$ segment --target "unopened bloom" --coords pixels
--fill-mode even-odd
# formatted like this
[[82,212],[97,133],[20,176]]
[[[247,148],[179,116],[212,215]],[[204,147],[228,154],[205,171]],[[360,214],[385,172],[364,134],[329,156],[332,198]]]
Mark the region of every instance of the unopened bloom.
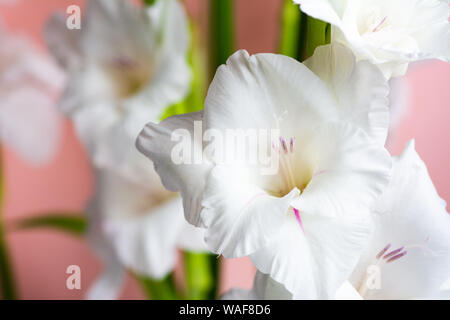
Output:
[[65,16],[54,15],[47,25],[46,36],[50,48],[61,65],[65,67],[69,74],[69,82],[61,103],[62,110],[72,118],[79,136],[90,153],[95,165],[122,172],[139,180],[146,168],[134,168],[129,165],[135,151],[134,141],[143,125],[149,121],[157,121],[167,107],[181,100],[187,92],[190,82],[190,72],[186,57],[189,41],[187,21],[183,7],[177,0],[162,0],[147,8],[138,8],[129,1],[91,0],[87,4],[80,30],[70,30],[65,27]]
[[53,64],[51,60],[37,49],[28,39],[7,33],[5,30],[0,30],[0,140],[17,152],[30,162],[36,164],[41,164],[48,161],[54,154],[60,140],[61,120],[54,101],[56,96],[62,88],[64,77],[61,71]]
[[381,69],[386,78],[404,75],[407,69],[409,62],[434,58],[449,61],[450,57],[450,24],[448,20],[450,11],[449,0],[313,0],[294,0],[294,2],[300,4],[301,10],[312,17],[328,22],[332,25],[330,40],[348,45],[359,59],[369,60]]
[[[157,125],[149,123],[139,137],[137,143],[138,149],[153,160],[165,186],[170,190],[182,192],[186,219],[194,225],[206,227],[206,243],[211,250],[228,258],[248,256],[259,270],[285,286],[297,298],[330,298],[349,275],[356,263],[370,231],[369,210],[389,181],[391,158],[383,146],[387,131],[387,84],[381,73],[369,63],[357,63],[351,52],[343,46],[325,46],[306,66],[288,57],[272,54],[259,54],[251,56],[245,51],[237,51],[219,68],[209,89],[204,111],[169,118]],[[279,160],[279,168],[274,172],[264,174],[263,164],[244,161],[221,162],[217,154],[231,155],[236,153],[236,146],[226,144],[218,152],[204,155],[202,162],[176,164],[171,157],[176,143],[172,136],[179,129],[192,133],[192,151],[201,153],[202,137],[194,134],[197,121],[202,121],[204,129],[224,134],[228,130],[274,130],[279,134],[271,142],[263,139],[251,142],[238,156],[256,148],[264,151],[267,158]],[[337,60],[342,61],[338,66],[333,62]]]

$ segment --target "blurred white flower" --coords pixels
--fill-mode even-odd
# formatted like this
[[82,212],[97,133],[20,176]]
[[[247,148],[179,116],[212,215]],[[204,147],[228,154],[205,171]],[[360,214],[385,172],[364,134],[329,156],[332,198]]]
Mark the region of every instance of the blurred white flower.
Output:
[[449,62],[450,56],[450,23],[448,22],[450,10],[448,0],[310,0],[293,0],[300,5],[302,11],[315,18],[331,23],[331,40],[349,45],[359,59],[367,59],[379,66],[386,78],[404,75],[407,69],[409,62],[435,58]]
[[64,76],[48,57],[39,51],[28,39],[14,35],[8,33],[0,27],[0,141],[9,146],[32,164],[39,165],[49,161],[55,152],[61,137],[61,120],[54,101],[64,82]]
[[[283,285],[277,282],[267,275],[258,271],[255,275],[253,286],[250,290],[233,288],[224,294],[220,299],[223,300],[292,300],[293,296]],[[341,300],[360,300],[362,299],[350,283],[347,281],[340,286],[335,295],[334,299]]]
[[46,37],[50,48],[62,66],[66,68],[70,75],[69,83],[60,106],[73,120],[79,136],[90,153],[94,163],[99,167],[120,171],[137,180],[141,178],[145,170],[141,168],[135,168],[128,164],[134,156],[134,141],[142,127],[149,121],[158,121],[166,107],[181,100],[187,92],[190,82],[190,72],[186,57],[189,39],[187,20],[183,7],[177,0],[159,0],[149,8],[138,8],[129,1],[91,0],[83,12],[84,18],[81,25],[81,30],[70,30],[66,28],[64,15],[54,15],[46,26]]
[[[361,296],[365,299],[418,299],[439,298],[441,294],[441,289],[446,280],[450,277],[450,216],[446,210],[446,203],[439,196],[429,176],[426,166],[414,149],[414,143],[410,142],[401,156],[394,158],[394,168],[393,177],[387,189],[377,201],[374,214],[376,225],[375,231],[356,268],[350,280]],[[379,272],[379,286],[374,286],[371,277],[373,272]],[[374,271],[374,267],[379,268]]]
[[96,193],[87,211],[89,216],[90,228],[88,234],[91,244],[103,260],[105,264],[105,271],[89,291],[87,297],[91,299],[112,299],[117,298],[123,283],[123,278],[126,269],[153,279],[161,279],[173,270],[177,255],[177,249],[184,249],[195,252],[207,252],[203,238],[204,230],[189,225],[184,219],[183,214],[182,201],[178,194],[167,191],[161,184],[155,173],[155,179],[146,184],[139,184],[125,179],[113,171],[105,170],[97,170],[97,180]]
[[234,288],[230,290],[220,297],[221,300],[292,300],[292,294],[281,284],[275,281],[267,275],[257,271],[254,278],[253,286],[250,290]]
[[[180,191],[183,197],[185,216],[191,224],[207,227],[205,240],[211,250],[228,258],[248,256],[259,270],[285,286],[297,298],[330,298],[348,277],[356,264],[370,230],[369,209],[389,182],[391,159],[383,146],[387,130],[387,84],[378,69],[369,63],[357,63],[349,50],[342,46],[326,46],[307,64],[317,75],[304,65],[288,57],[271,54],[248,55],[247,51],[238,51],[229,58],[226,65],[220,66],[209,89],[204,111],[169,118],[157,125],[149,123],[137,139],[138,149],[153,160],[165,186],[171,191]],[[214,156],[207,157],[201,164],[175,164],[170,157],[175,143],[171,138],[173,131],[182,128],[193,133],[195,120],[202,121],[206,130],[211,129],[221,132],[232,129],[279,130],[279,135],[270,148],[270,141],[261,147],[280,161],[279,171],[270,175],[261,174],[260,166],[245,162],[220,164]],[[201,141],[192,141],[194,152],[201,151]],[[231,153],[236,150],[224,148],[223,153]],[[342,57],[338,66],[332,61]]]

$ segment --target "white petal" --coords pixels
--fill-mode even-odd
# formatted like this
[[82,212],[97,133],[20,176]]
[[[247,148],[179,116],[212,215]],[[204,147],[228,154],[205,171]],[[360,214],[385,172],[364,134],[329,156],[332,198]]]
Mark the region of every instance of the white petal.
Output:
[[[87,238],[89,243],[95,252],[103,262],[105,270],[102,273],[94,282],[88,290],[86,294],[86,299],[93,300],[110,300],[118,298],[123,285],[125,274],[125,269],[116,252],[114,247],[107,237],[102,227],[104,218],[103,206],[103,199],[98,192],[91,200],[86,209],[89,220],[89,227],[87,233]],[[101,176],[98,171],[96,175]]]
[[11,147],[28,161],[33,164],[38,165],[48,162],[55,153],[59,144],[61,136],[62,124],[60,117],[51,98],[46,94],[40,90],[31,86],[22,86],[2,94],[2,99],[0,103],[0,138],[3,142]]
[[445,208],[445,203],[438,195],[429,176],[425,165],[414,149],[414,143],[409,143],[402,155],[394,160],[394,174],[389,186],[377,202],[375,213],[376,229],[371,241],[351,279],[356,288],[360,288],[363,283],[368,267],[376,263],[375,257],[386,245],[391,244],[391,250],[404,246],[408,254],[397,260],[380,266],[381,282],[381,289],[368,290],[367,299],[416,299],[437,297],[441,284],[450,276],[450,217]]
[[267,274],[277,282],[284,285],[292,294],[295,299],[332,299],[341,285],[345,282],[356,264],[370,232],[370,225],[369,221],[354,216],[349,218],[337,218],[311,217],[304,215],[302,219],[303,223],[303,230],[294,216],[290,216],[286,221],[282,229],[268,246],[258,251],[250,256],[251,260],[260,271]]
[[160,186],[152,190],[152,185],[148,188],[128,181],[111,172],[103,171],[97,181],[98,185],[96,195],[97,205],[96,209],[101,212],[90,212],[91,215],[101,216],[100,224],[100,232],[104,234],[107,240],[112,246],[122,264],[136,273],[146,275],[152,278],[158,279],[163,277],[174,268],[178,236],[184,222],[182,211],[182,203],[180,198],[169,198],[168,192]]
[[304,65],[293,59],[285,56],[273,54],[257,54],[250,56],[244,49],[235,53],[227,60],[227,64],[219,67],[209,89],[205,102],[204,116],[207,128],[218,130],[227,129],[271,129],[280,128],[283,130],[310,125],[324,119],[335,119],[338,115],[338,109],[335,101],[326,85]]
[[60,116],[56,109],[53,99],[58,93],[65,78],[60,70],[45,56],[40,53],[28,39],[7,33],[0,29],[0,40],[2,44],[0,48],[0,139],[18,152],[27,160],[36,165],[40,165],[48,161],[54,154],[60,140],[61,130],[61,121]]
[[219,300],[292,300],[292,294],[282,285],[271,278],[267,275],[257,271],[254,278],[253,288],[250,290],[240,289],[236,288],[232,289],[223,295]]
[[333,93],[342,114],[342,118],[352,122],[364,129],[369,135],[369,136],[384,146],[389,126],[389,110],[387,97],[389,92],[389,86],[383,75],[378,68],[367,61],[362,61],[356,62],[356,58],[349,49],[338,43],[319,47],[315,51],[313,56],[303,63],[325,82]]
[[346,281],[338,290],[335,297],[335,300],[362,300],[362,298],[356,290],[351,284],[349,281]]
[[390,102],[390,114],[391,122],[390,124],[391,132],[393,131],[400,125],[401,121],[407,112],[408,107],[410,104],[409,97],[411,96],[410,91],[409,84],[407,78],[403,77],[398,77],[394,78],[391,78],[389,82],[390,90],[389,98]]
[[294,201],[293,206],[303,213],[312,216],[344,217],[350,214],[359,213],[362,217],[372,208],[378,196],[383,192],[389,181],[391,173],[391,157],[387,151],[369,138],[362,129],[349,124],[335,123],[326,123],[316,128],[309,136],[308,142],[301,151],[305,157],[311,157],[315,158],[313,176],[300,197]]
[[413,37],[417,42],[422,54],[414,59],[430,57],[440,59],[446,61],[450,61],[450,41],[448,41],[450,34],[450,24],[448,20],[450,13],[449,0],[429,0],[427,1],[417,2],[417,7],[412,18],[416,27]]
[[98,0],[89,2],[85,12],[85,17],[82,24],[81,47],[86,59],[96,62],[108,61],[108,58],[112,58],[114,54],[135,57],[137,53],[150,56],[155,45],[156,39],[155,33],[148,25],[146,15],[136,6],[128,1],[118,1]]
[[168,53],[171,52],[176,52],[185,56],[189,46],[189,34],[188,32],[189,28],[185,10],[182,3],[177,0],[158,0],[156,3],[148,8],[148,14],[150,18],[150,21],[154,28],[160,32],[163,43],[164,50]]
[[245,174],[241,172],[236,172],[236,168],[231,168],[216,166],[211,172],[207,181],[203,196],[202,207],[202,220],[206,229],[206,241],[209,248],[214,252],[228,258],[247,256],[268,243],[279,231],[284,222],[292,200],[300,194],[297,188],[293,189],[289,194],[280,198],[271,196],[264,191],[245,180]]
[[325,21],[335,25],[340,25],[342,16],[345,10],[345,6],[347,1],[343,0],[294,0],[295,3],[299,4],[302,11],[311,16],[317,19]]
[[106,265],[106,269],[99,278],[95,280],[95,281],[88,290],[86,294],[86,299],[91,300],[114,300],[118,298],[122,289],[125,275],[126,272],[119,262],[111,264]]
[[[200,216],[202,193],[204,189],[207,176],[212,167],[210,162],[202,157],[202,134],[194,133],[195,123],[202,121],[203,117],[201,112],[175,116],[166,119],[158,125],[151,123],[146,126],[139,136],[136,143],[138,150],[151,159],[165,187],[172,191],[180,191],[183,198],[184,211],[186,220],[190,223],[197,226],[201,226]],[[187,156],[187,161],[182,161],[175,163],[172,155],[173,149],[177,146],[188,146],[188,150],[182,151],[183,155]],[[184,135],[175,140],[172,140],[174,130],[183,130]]]
[[61,66],[68,70],[72,70],[80,66],[82,54],[80,44],[80,31],[77,29],[69,30],[66,26],[66,21],[67,17],[61,13],[56,13],[51,16],[45,26],[44,35],[46,42],[51,52]]
[[207,248],[206,244],[204,240],[205,230],[202,228],[196,227],[186,222],[185,222],[180,233],[178,237],[177,244],[180,249],[191,252],[209,252]]
[[253,299],[264,300],[292,300],[292,294],[281,284],[272,279],[269,275],[257,271],[255,275],[253,286],[252,290],[250,291],[250,295]]
[[128,99],[123,102],[123,107],[129,111],[124,121],[124,125],[131,134],[136,134],[143,128],[146,123],[158,121],[166,108],[182,100],[188,92],[191,77],[191,73],[186,61],[186,55],[169,53],[165,53],[156,63],[156,69],[150,83],[137,95]]
[[450,10],[447,0],[436,0],[360,1],[322,0],[295,0],[304,12],[309,15],[332,24],[332,41],[343,43],[351,48],[359,59],[367,59],[378,66],[386,78],[401,76],[405,74],[408,66],[408,62],[427,59],[436,58],[446,61],[450,60],[450,43],[448,39],[450,35],[450,24],[448,20]]

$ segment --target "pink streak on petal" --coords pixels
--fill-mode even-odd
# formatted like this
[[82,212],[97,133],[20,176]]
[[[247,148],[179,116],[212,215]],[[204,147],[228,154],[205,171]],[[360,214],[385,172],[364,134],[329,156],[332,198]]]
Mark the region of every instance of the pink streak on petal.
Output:
[[299,223],[299,224],[303,231],[304,231],[302,221],[300,215],[299,210],[295,208],[293,208],[294,213],[296,218]]

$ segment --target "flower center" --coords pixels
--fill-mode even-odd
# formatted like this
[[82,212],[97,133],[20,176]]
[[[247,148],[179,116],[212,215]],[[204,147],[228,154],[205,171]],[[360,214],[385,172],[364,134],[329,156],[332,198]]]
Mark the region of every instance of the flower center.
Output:
[[406,251],[404,246],[401,247],[396,249],[389,252],[386,252],[390,249],[391,245],[389,242],[376,256],[377,261],[383,260],[387,263],[389,263],[399,259],[408,253]]
[[295,149],[295,138],[291,137],[289,140],[289,146],[284,138],[280,136],[279,141],[279,145],[272,144],[272,146],[279,154],[280,168],[279,172],[284,182],[288,189],[288,190],[292,190],[296,186],[294,173],[293,168],[293,156]]
[[[391,247],[390,242],[376,255],[376,262],[373,266],[380,268],[385,265],[391,263],[400,259],[407,254],[406,247],[402,246],[394,250],[388,251]],[[371,278],[371,274],[367,273],[362,282],[360,287],[358,291],[360,295],[364,298],[367,294],[370,289]],[[381,272],[378,272],[377,275],[378,276]]]
[[282,135],[276,140],[272,141],[272,153],[271,155],[277,164],[277,170],[276,174],[268,176],[268,179],[264,179],[265,181],[263,188],[272,195],[277,197],[281,197],[289,193],[292,189],[296,188],[303,191],[313,177],[313,165],[311,161],[312,159],[307,154],[301,155],[296,145],[296,138],[292,137],[285,139]]
[[142,89],[151,79],[152,74],[151,65],[148,63],[142,64],[136,59],[131,58],[127,56],[118,56],[108,63],[105,68],[107,74],[112,82],[114,93],[115,96],[120,99],[125,99],[134,95]]

